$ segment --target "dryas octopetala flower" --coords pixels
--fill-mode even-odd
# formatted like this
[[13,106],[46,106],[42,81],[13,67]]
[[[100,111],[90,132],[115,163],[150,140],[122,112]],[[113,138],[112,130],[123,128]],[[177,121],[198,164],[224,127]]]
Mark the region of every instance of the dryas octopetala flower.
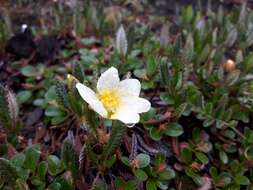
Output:
[[136,79],[127,79],[120,81],[117,68],[112,67],[102,73],[97,83],[97,91],[96,93],[92,90],[86,86],[80,83],[76,83],[76,88],[83,99],[88,103],[90,107],[104,118],[108,118],[114,120],[119,120],[129,126],[139,122],[140,118],[139,114],[145,112],[149,111],[151,105],[149,101],[143,98],[139,98],[141,87],[140,82]]

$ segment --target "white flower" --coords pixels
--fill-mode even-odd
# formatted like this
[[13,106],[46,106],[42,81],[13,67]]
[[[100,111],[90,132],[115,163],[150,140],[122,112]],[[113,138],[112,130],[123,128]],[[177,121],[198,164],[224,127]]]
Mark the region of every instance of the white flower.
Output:
[[92,109],[102,116],[102,117],[107,118],[114,120],[119,120],[124,123],[128,125],[128,126],[139,122],[140,118],[139,114],[145,112],[149,111],[151,105],[149,101],[143,98],[139,98],[141,87],[140,82],[136,79],[127,79],[120,81],[117,68],[112,67],[102,73],[97,83],[97,92],[95,92],[86,86],[80,83],[76,84],[76,88],[81,96],[89,105],[91,109]]
[[28,27],[28,25],[26,24],[22,24],[21,27],[21,32],[23,32],[23,34]]

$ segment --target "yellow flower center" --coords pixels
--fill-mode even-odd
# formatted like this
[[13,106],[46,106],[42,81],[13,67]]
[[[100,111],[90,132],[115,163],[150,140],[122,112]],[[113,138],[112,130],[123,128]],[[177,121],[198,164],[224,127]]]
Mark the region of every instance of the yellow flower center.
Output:
[[120,99],[119,94],[116,90],[110,90],[106,89],[101,91],[97,94],[99,100],[103,103],[104,106],[108,113],[108,117],[110,117],[114,112],[115,114],[115,112],[118,107],[120,103]]

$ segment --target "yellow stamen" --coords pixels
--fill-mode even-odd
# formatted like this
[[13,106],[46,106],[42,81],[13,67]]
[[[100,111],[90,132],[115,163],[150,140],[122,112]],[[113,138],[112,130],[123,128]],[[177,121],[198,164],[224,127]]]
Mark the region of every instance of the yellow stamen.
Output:
[[108,113],[108,117],[110,117],[114,112],[115,114],[116,109],[119,107],[120,101],[119,93],[115,90],[110,90],[107,89],[103,90],[97,93],[98,98],[103,104]]

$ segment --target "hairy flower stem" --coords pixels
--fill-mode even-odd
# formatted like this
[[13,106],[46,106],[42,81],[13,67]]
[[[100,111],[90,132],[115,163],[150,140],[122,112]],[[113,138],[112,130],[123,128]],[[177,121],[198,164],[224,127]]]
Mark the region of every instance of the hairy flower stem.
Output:
[[124,135],[126,131],[126,127],[119,122],[113,122],[112,130],[111,131],[110,138],[108,142],[104,148],[101,157],[101,162],[104,168],[105,167],[105,163],[109,158],[110,160],[110,156],[114,154],[116,149],[120,146]]

